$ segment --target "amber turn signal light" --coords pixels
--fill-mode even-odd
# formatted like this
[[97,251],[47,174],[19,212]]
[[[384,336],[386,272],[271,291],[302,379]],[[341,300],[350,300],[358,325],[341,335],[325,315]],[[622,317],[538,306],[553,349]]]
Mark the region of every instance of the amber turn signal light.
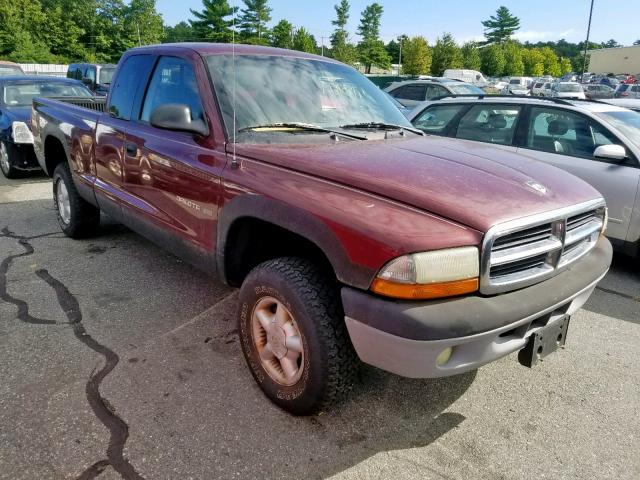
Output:
[[376,278],[371,286],[371,290],[377,294],[398,299],[415,300],[423,300],[458,296],[475,292],[479,290],[479,280],[476,278],[454,281],[429,284],[405,284],[393,282],[378,278]]

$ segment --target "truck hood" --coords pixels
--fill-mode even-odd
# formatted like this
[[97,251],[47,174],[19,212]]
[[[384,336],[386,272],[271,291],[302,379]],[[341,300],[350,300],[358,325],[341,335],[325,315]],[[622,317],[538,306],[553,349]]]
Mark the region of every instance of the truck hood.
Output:
[[308,174],[385,197],[432,213],[483,232],[497,223],[548,211],[599,198],[600,194],[585,182],[562,170],[536,161],[534,155],[517,154],[498,147],[472,142],[436,137],[422,137],[408,140],[344,141],[326,145],[290,144],[238,144],[236,150],[238,155]]

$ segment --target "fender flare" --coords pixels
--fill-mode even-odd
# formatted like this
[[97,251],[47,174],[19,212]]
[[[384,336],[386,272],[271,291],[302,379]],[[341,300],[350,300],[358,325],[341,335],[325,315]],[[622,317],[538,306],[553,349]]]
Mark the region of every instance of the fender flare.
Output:
[[230,230],[235,222],[243,218],[250,218],[270,223],[307,239],[320,249],[329,260],[338,279],[342,283],[363,289],[368,289],[374,277],[377,272],[365,266],[353,263],[340,240],[321,219],[298,207],[281,201],[254,194],[243,194],[234,198],[224,205],[219,214],[217,233],[216,261],[219,274],[222,280],[227,283],[225,264],[225,251]]

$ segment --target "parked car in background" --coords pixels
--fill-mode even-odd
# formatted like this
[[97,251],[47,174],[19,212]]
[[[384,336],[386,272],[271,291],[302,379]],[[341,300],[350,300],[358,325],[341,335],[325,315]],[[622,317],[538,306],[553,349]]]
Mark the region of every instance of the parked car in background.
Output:
[[555,98],[576,99],[586,99],[585,93],[582,87],[579,83],[575,82],[557,82],[552,84],[550,93],[548,96]]
[[0,77],[9,76],[23,75],[25,74],[23,70],[20,65],[12,62],[4,61],[0,61]]
[[495,97],[487,96],[483,98],[467,98],[445,99],[430,103],[421,109],[416,109],[409,118],[416,127],[429,134],[446,136],[500,146],[508,150],[528,155],[530,158],[554,165],[586,180],[602,193],[606,199],[610,218],[608,234],[627,253],[640,256],[640,113],[604,103],[575,100]]
[[78,80],[85,84],[89,89],[97,95],[105,96],[109,91],[112,79],[117,65],[105,64],[78,63],[69,65],[66,77]]
[[407,107],[412,108],[425,101],[434,99],[449,95],[480,95],[486,93],[478,87],[471,84],[449,79],[432,79],[430,80],[412,80],[394,83],[384,90],[401,103]]
[[39,161],[51,176],[56,218],[64,234],[75,239],[97,228],[101,210],[232,286],[239,287],[237,318],[238,339],[249,369],[265,395],[282,408],[299,415],[325,409],[348,394],[359,370],[358,360],[406,377],[440,377],[464,373],[521,349],[520,361],[529,367],[564,343],[570,316],[584,304],[610,266],[612,245],[602,236],[606,223],[606,208],[600,192],[568,173],[496,148],[479,149],[452,139],[428,139],[407,121],[381,90],[352,68],[322,56],[249,45],[207,44],[172,44],[133,49],[123,56],[103,113],[52,99],[36,99],[32,119]]
[[502,93],[504,94],[519,95],[530,95],[530,86],[532,82],[533,84],[533,79],[529,77],[512,77]]
[[475,70],[461,69],[446,69],[443,74],[444,78],[452,79],[476,85],[480,86],[484,86],[488,84],[488,82],[485,78],[481,72]]
[[607,85],[613,88],[616,88],[620,83],[620,82],[617,78],[610,76],[604,76],[600,78],[598,83],[605,85]]
[[613,98],[615,90],[611,87],[607,85],[597,84],[583,84],[582,87],[585,95],[587,99],[600,99]]
[[640,98],[640,84],[628,85],[630,84],[619,84],[616,89],[613,96],[615,98],[626,98],[635,99]]
[[535,81],[532,85],[531,91],[531,95],[536,96],[549,96],[551,92],[551,88],[552,82]]
[[32,107],[32,101],[34,97],[91,97],[92,93],[81,83],[77,81],[56,77],[28,76],[12,76],[8,77],[0,77],[0,169],[6,178],[16,178],[22,173],[40,169],[33,148],[33,137],[31,131],[30,119]]

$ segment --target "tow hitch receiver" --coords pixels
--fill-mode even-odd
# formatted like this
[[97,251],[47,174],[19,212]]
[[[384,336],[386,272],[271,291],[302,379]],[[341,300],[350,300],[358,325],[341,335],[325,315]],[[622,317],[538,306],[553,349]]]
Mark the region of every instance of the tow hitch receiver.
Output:
[[518,352],[518,359],[521,364],[530,368],[537,364],[541,360],[545,357],[554,352],[560,347],[564,347],[566,340],[570,317],[565,315],[542,328],[531,335],[526,346]]

